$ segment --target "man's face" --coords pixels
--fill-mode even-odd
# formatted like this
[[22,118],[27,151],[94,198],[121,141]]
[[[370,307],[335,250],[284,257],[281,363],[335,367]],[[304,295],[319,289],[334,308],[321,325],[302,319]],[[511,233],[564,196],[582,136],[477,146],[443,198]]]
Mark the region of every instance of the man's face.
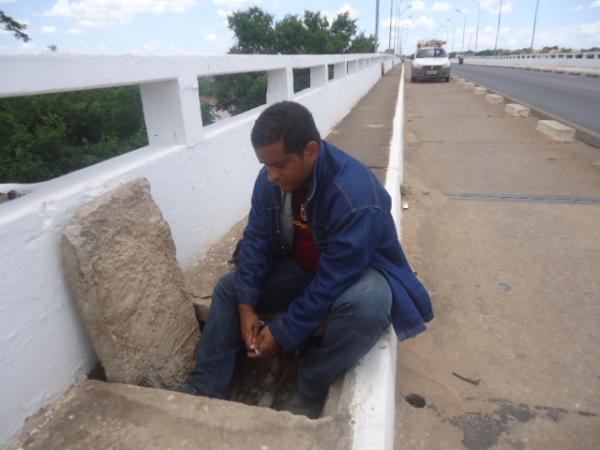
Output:
[[295,153],[286,153],[284,149],[283,141],[272,144],[263,146],[256,149],[256,153],[257,157],[261,163],[266,165],[268,169],[268,177],[269,181],[276,183],[284,192],[292,192],[305,185],[309,180],[312,174],[315,163],[319,155],[320,149],[319,143],[315,141],[310,141],[304,150],[302,156]]

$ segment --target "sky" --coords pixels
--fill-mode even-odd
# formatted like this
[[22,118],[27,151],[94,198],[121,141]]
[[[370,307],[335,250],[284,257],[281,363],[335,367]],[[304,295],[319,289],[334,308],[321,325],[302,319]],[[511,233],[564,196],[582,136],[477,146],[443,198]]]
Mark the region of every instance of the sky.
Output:
[[[376,0],[370,0],[253,0],[0,0],[0,10],[22,23],[26,23],[31,42],[25,43],[17,40],[7,31],[0,29],[0,53],[36,53],[49,51],[47,46],[56,45],[60,53],[115,54],[197,54],[214,55],[225,54],[234,43],[234,35],[228,30],[226,17],[233,11],[256,5],[275,16],[277,21],[289,14],[302,14],[304,10],[319,11],[331,19],[338,13],[346,11],[357,21],[359,29],[367,34],[375,34]],[[451,1],[393,0],[394,17],[401,11],[400,21],[392,21],[390,16],[391,0],[380,0],[379,23],[379,50],[386,50],[390,41],[390,23],[394,24],[392,38],[392,47],[401,45],[405,53],[412,53],[417,39],[437,37],[448,41],[447,50],[474,50],[477,41],[477,49],[494,48],[497,39],[497,48],[517,49],[530,46],[537,0],[457,0]],[[534,48],[556,45],[576,49],[600,46],[600,0],[539,0]],[[498,31],[499,3],[503,1],[500,26]]]

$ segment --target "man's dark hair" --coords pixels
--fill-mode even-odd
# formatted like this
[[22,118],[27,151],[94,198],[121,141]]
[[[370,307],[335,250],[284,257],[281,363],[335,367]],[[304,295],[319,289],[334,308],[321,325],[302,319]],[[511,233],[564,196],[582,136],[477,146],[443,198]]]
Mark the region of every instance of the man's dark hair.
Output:
[[270,106],[262,112],[256,121],[251,133],[251,140],[252,144],[255,149],[282,141],[284,149],[287,153],[295,153],[301,156],[309,141],[315,141],[320,144],[320,135],[313,118],[309,110],[303,106],[297,103],[289,101],[283,101]]

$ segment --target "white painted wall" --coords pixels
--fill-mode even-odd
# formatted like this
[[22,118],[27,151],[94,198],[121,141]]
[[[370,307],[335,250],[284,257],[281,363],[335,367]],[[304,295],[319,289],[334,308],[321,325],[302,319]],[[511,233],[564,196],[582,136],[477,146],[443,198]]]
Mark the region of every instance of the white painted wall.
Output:
[[[2,402],[0,406],[0,447],[5,447],[20,429],[25,418],[61,395],[75,379],[89,372],[96,360],[86,332],[64,280],[59,245],[62,230],[77,208],[122,183],[141,176],[150,180],[153,195],[171,228],[180,264],[186,269],[247,212],[252,185],[259,166],[249,141],[250,130],[262,107],[206,127],[201,127],[197,85],[197,75],[269,70],[269,102],[292,98],[310,108],[324,136],[380,78],[382,61],[389,70],[392,64],[388,56],[373,55],[177,57],[91,56],[40,55],[0,57],[0,97],[140,83],[145,117],[151,145],[50,181],[26,186],[0,185],[0,192],[17,187],[30,193],[23,197],[0,205],[0,383]],[[319,86],[301,92],[294,98],[290,84],[292,67],[317,67],[314,80]],[[322,73],[326,64],[336,64],[336,79],[323,83]],[[339,68],[359,59],[364,63],[353,62],[354,73],[348,76]]]

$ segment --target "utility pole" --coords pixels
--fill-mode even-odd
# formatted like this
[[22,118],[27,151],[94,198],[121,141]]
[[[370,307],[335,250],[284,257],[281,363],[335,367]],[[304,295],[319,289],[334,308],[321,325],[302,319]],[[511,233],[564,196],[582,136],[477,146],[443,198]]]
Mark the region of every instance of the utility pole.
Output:
[[380,4],[379,0],[376,0],[376,5],[375,26],[375,47],[376,45],[375,51],[377,54],[379,45],[378,39],[379,21],[379,8]]
[[501,19],[502,5],[502,0],[500,0],[499,6],[498,21],[497,28],[497,32],[495,41],[494,54],[496,54],[497,48],[498,39],[499,35]]
[[449,18],[447,16],[446,20],[450,22],[452,25],[452,42],[451,51],[454,52],[455,46],[455,25],[453,21]]
[[532,53],[533,53],[534,40],[535,36],[536,27],[537,17],[538,12],[539,0],[536,1],[536,6],[535,10],[533,26],[533,30],[530,48]]
[[478,7],[477,22],[475,40],[475,53],[477,53],[478,45],[478,32],[480,17],[480,4],[479,0],[476,0]]
[[455,10],[463,15],[463,32],[462,36],[461,53],[465,54],[464,53],[464,40],[465,36],[466,20],[466,14],[459,9],[457,9]]
[[388,47],[388,51],[390,51],[392,47],[391,46],[392,29],[393,23],[393,0],[391,0],[390,13],[390,23],[389,36]]

